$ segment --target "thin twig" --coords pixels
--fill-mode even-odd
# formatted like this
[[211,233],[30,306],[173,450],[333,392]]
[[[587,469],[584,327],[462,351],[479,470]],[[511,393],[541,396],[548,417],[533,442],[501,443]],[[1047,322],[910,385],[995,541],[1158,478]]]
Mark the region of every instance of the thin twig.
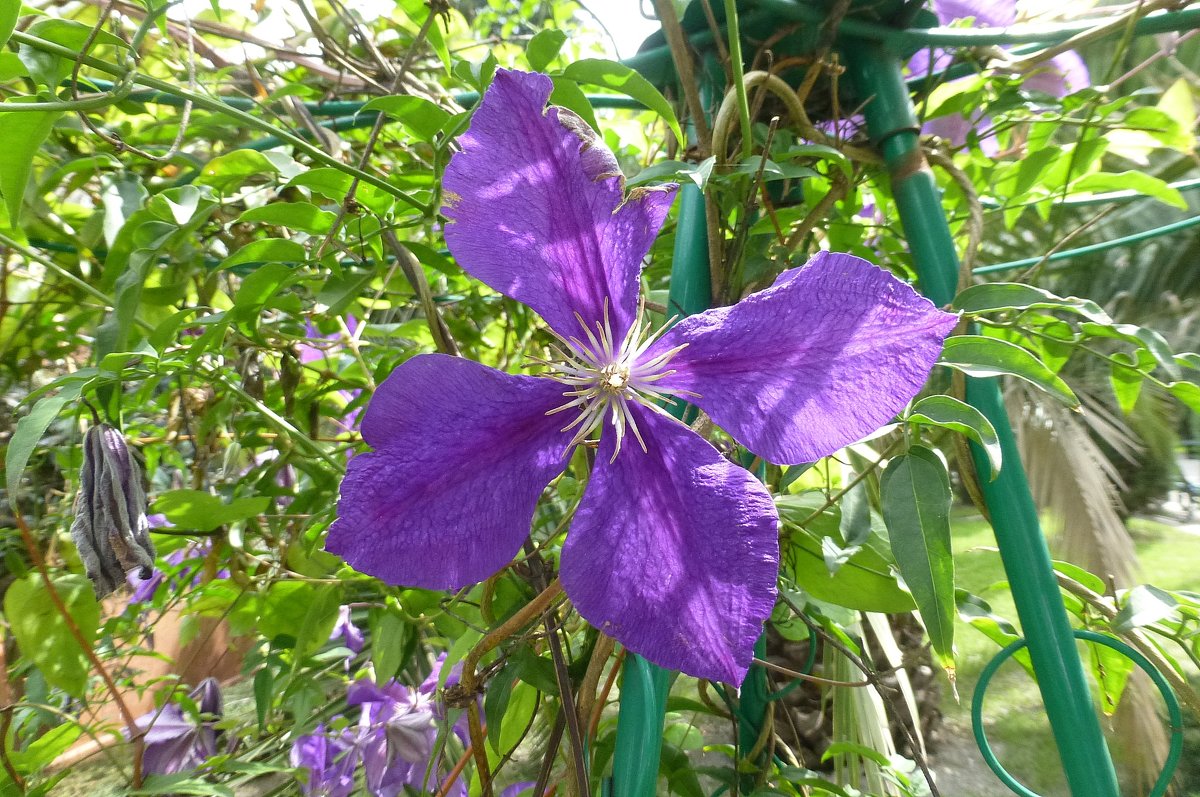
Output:
[[136,722],[115,682],[93,647],[83,634],[51,579],[46,562],[37,546],[30,529],[19,512],[14,512],[14,518],[31,561],[41,578],[51,601],[60,615],[69,632],[104,682],[114,701],[134,747],[132,784],[135,789],[142,786],[142,763],[144,752],[143,732],[138,728]]
[[[696,132],[698,155],[702,159],[712,151],[711,133],[703,104],[699,94],[698,86],[687,41],[675,11],[673,0],[652,0],[674,62],[679,81],[683,88],[690,116]],[[688,149],[688,141],[680,142],[680,148],[684,150]]]
[[[886,701],[891,712],[898,718],[903,717],[895,706],[890,689],[879,678],[873,667],[869,665],[838,639],[808,617],[787,594],[781,592],[780,597],[809,628],[820,637],[824,643],[829,645],[842,654],[871,681],[880,697]],[[929,788],[931,797],[941,797],[932,772],[924,755],[907,723],[901,720],[897,723],[905,736],[917,766],[921,770]]]
[[[576,788],[575,792],[583,797],[590,797],[590,783],[585,756],[585,748],[570,677],[558,633],[557,622],[549,606],[543,613],[543,623],[546,629],[550,651],[554,666],[562,713],[565,717],[567,731],[571,742]],[[534,547],[532,540],[526,538],[524,545],[535,589],[544,590],[546,586],[546,566],[541,556]]]
[[542,592],[503,623],[483,637],[464,659],[459,685],[467,703],[469,733],[474,752],[481,788],[481,797],[493,797],[490,771],[477,698],[478,684],[477,669],[481,658],[548,609],[563,594],[562,586],[557,578]]

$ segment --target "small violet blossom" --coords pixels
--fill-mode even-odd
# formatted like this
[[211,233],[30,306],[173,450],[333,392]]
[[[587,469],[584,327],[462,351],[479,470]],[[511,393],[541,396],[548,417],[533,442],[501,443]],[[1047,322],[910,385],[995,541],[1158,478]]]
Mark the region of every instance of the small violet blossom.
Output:
[[361,755],[354,734],[348,730],[343,730],[339,735],[326,731],[323,725],[318,725],[312,734],[299,737],[292,746],[289,756],[291,766],[308,770],[308,777],[300,791],[306,797],[348,797],[355,791],[355,770]]
[[354,567],[392,584],[451,590],[485,579],[510,562],[529,534],[534,508],[544,488],[565,468],[574,447],[599,435],[597,461],[561,552],[560,581],[578,612],[592,624],[650,661],[694,676],[740,684],[751,662],[754,642],[774,605],[779,556],[777,511],[764,485],[658,406],[671,395],[692,402],[756,455],[781,465],[815,461],[868,434],[893,418],[922,387],[956,320],[887,272],[853,256],[821,252],[804,268],[785,271],[772,286],[737,303],[685,318],[665,331],[649,332],[638,297],[640,267],[672,204],[675,185],[626,191],[616,159],[593,131],[569,110],[545,106],[553,86],[548,76],[498,70],[444,174],[447,245],[466,272],[539,313],[558,340],[546,376],[511,375],[468,360],[436,354],[418,355],[399,366],[374,392],[362,422],[362,435],[374,450],[351,460],[326,546]]
[[[378,685],[365,678],[354,681],[348,688],[347,701],[350,706],[361,706],[357,743],[360,749],[367,788],[373,797],[395,797],[406,793],[406,787],[417,790],[424,786],[432,792],[440,784],[436,762],[429,768],[437,748],[438,722],[444,718],[435,696],[441,665],[440,659],[430,676],[417,688],[408,687],[393,680],[383,685]],[[465,796],[466,791],[460,780],[450,788],[449,794]],[[466,744],[465,728],[458,727],[454,729]],[[457,681],[452,672],[447,679],[447,685]]]
[[339,608],[338,616],[330,635],[329,639],[350,650],[352,654],[360,653],[364,646],[364,637],[362,631],[353,622],[351,618],[351,609],[349,605],[344,605]]
[[[309,319],[305,328],[307,339],[313,343],[301,343],[298,348],[298,359],[301,364],[308,364],[323,360],[328,361],[331,349],[342,344],[342,337],[339,331],[324,336]],[[347,431],[351,430],[357,422],[360,410],[356,408],[337,421],[338,426]],[[362,392],[357,390],[340,390],[336,392],[346,406],[352,404]],[[359,326],[356,316],[350,315],[345,318],[346,329],[352,336]],[[316,346],[318,341],[323,342]]]
[[222,699],[218,683],[212,678],[205,678],[190,694],[202,716],[198,725],[177,702],[168,702],[159,710],[152,711],[135,720],[137,725],[144,733],[143,771],[148,774],[170,775],[194,770],[218,752],[219,733],[213,724],[222,717]]

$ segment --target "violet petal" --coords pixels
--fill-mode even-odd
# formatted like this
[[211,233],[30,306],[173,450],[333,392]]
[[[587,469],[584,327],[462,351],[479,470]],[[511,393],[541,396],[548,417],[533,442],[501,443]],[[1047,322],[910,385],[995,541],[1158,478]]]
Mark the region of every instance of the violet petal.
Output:
[[888,272],[852,255],[820,252],[803,268],[783,272],[772,287],[747,297],[734,306],[715,308],[681,320],[645,356],[683,344],[688,344],[669,364],[675,372],[655,384],[667,393],[686,390],[700,395],[690,399],[751,451],[774,463],[789,464],[815,461],[872,432],[896,415],[923,385],[958,317],[944,312]]
[[462,150],[453,156],[445,171],[446,214],[445,240],[460,265],[472,276],[534,309],[562,336],[580,335],[577,312],[590,327],[603,320],[606,302],[615,340],[623,339],[635,316],[641,262],[662,224],[674,195],[674,186],[623,194],[623,178],[613,155],[591,129],[568,110],[545,106],[554,85],[548,77],[499,69],[474,115],[469,130],[458,139]]
[[595,468],[562,551],[560,577],[566,592],[581,615],[596,627],[654,663],[698,677],[740,684],[751,661],[754,643],[774,605],[778,558],[777,514],[769,493],[748,472],[724,459],[711,445],[680,423],[637,405],[630,406],[648,451],[627,438],[614,462],[610,463],[615,437],[610,426],[603,432]]
[[435,589],[455,589],[487,578],[510,561],[528,535],[535,506],[544,487],[563,469],[570,436],[561,432],[562,416],[545,413],[564,402],[562,385],[547,379],[510,375],[464,359],[432,354],[417,356],[401,365],[375,390],[362,422],[363,438],[377,450],[353,458],[342,483],[337,518],[330,530],[325,549],[343,557],[352,567],[392,584]]

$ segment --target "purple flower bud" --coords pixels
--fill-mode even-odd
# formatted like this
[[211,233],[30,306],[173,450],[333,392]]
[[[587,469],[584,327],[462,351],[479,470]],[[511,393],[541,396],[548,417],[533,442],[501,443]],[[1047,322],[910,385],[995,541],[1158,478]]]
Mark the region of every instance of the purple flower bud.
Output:
[[150,578],[153,569],[154,549],[148,535],[147,503],[142,484],[141,471],[122,434],[110,425],[98,424],[85,434],[79,492],[76,498],[71,532],[87,574],[99,599],[109,595],[125,582],[127,572],[137,569],[142,579]]

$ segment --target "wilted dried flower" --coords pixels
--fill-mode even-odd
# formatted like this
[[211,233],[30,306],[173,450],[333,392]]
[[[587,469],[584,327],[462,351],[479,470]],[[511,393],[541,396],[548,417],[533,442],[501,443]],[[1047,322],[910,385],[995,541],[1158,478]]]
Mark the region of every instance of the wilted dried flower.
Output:
[[76,498],[71,532],[87,574],[93,583],[97,597],[104,598],[125,583],[127,572],[138,568],[142,579],[149,578],[153,570],[154,548],[148,535],[147,504],[139,466],[130,451],[124,437],[117,429],[105,424],[96,424],[85,434],[79,493]]

